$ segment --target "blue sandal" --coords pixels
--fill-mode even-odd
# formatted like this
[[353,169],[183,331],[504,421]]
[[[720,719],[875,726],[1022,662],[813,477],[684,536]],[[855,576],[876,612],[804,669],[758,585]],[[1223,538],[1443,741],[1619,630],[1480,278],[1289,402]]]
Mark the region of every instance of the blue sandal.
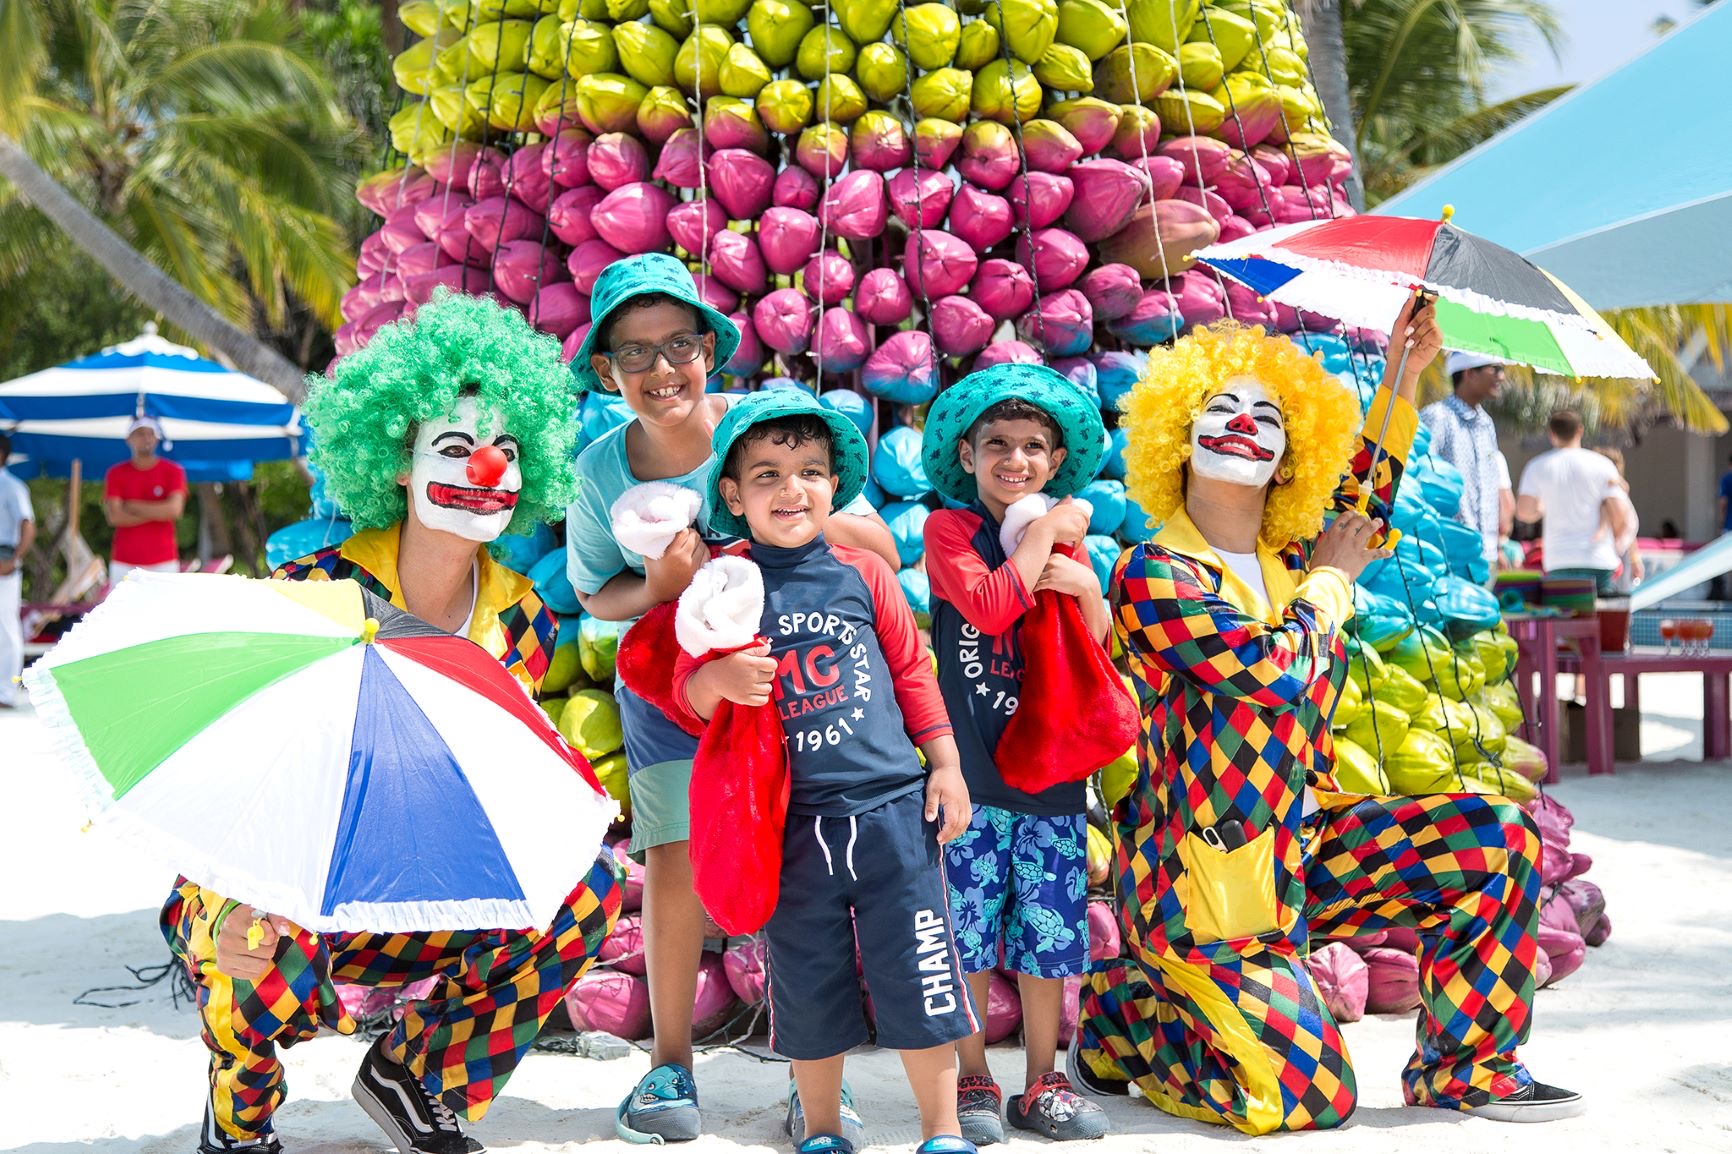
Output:
[[960,1136],[952,1135],[937,1135],[922,1142],[916,1149],[915,1154],[978,1154],[975,1144]]
[[690,1070],[680,1065],[667,1064],[651,1069],[621,1103],[616,1114],[616,1135],[625,1141],[636,1144],[661,1144],[688,1141],[698,1138],[701,1122],[695,1080]]

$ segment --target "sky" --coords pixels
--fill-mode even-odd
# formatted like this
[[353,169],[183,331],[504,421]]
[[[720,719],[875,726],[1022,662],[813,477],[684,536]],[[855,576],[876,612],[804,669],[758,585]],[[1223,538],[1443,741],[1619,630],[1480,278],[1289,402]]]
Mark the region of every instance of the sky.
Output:
[[1681,24],[1700,11],[1690,0],[1551,0],[1567,35],[1557,61],[1538,37],[1520,46],[1525,59],[1521,66],[1510,68],[1494,80],[1487,96],[1493,101],[1557,84],[1590,82],[1617,67],[1656,42],[1651,27],[1655,19],[1667,15]]

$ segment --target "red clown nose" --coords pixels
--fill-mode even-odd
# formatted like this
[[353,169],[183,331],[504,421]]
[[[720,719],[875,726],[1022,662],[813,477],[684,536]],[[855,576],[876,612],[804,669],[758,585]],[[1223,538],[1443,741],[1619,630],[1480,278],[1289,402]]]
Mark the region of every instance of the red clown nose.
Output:
[[498,484],[508,467],[509,462],[504,452],[496,446],[488,445],[476,450],[469,458],[466,469],[467,478],[471,484],[479,487],[490,488]]

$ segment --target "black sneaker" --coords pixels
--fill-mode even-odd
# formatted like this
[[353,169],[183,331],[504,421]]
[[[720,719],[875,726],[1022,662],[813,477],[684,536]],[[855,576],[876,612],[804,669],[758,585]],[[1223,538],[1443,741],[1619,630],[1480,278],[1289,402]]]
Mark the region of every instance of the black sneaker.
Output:
[[1050,1072],[1039,1078],[1034,1088],[1022,1095],[1013,1096],[1006,1106],[1011,1126],[1041,1134],[1052,1140],[1091,1140],[1103,1137],[1108,1131],[1107,1117],[1101,1107],[1077,1094],[1064,1073]]
[[1080,1057],[1080,1030],[1078,1038],[1073,1038],[1066,1055],[1066,1073],[1073,1088],[1080,1087],[1084,1092],[1099,1097],[1127,1097],[1131,1089],[1129,1082],[1106,1081],[1095,1076],[1088,1066]]
[[965,1076],[958,1079],[957,1088],[957,1105],[958,1119],[963,1138],[977,1146],[1005,1142],[1005,1137],[1001,1115],[1002,1095],[1000,1088],[992,1078],[985,1076]]
[[1539,1123],[1577,1116],[1585,1111],[1585,1102],[1581,1094],[1536,1082],[1532,1082],[1514,1093],[1481,1105],[1463,1107],[1463,1112],[1496,1121],[1516,1123]]
[[441,1100],[429,1093],[407,1068],[383,1056],[383,1037],[370,1050],[352,1086],[352,1094],[366,1113],[380,1126],[402,1154],[482,1154],[486,1147],[462,1133],[456,1116]]
[[207,1102],[198,1154],[282,1154],[282,1145],[268,1126],[264,1132],[247,1139],[236,1139],[223,1132],[214,1119],[214,1112]]

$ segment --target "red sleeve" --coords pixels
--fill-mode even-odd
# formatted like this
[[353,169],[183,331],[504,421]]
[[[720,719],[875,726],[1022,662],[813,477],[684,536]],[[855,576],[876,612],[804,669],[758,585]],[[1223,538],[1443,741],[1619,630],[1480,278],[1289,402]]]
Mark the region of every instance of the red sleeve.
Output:
[[709,656],[699,657],[693,656],[682,648],[678,653],[672,675],[672,700],[675,707],[683,711],[686,719],[701,729],[707,725],[707,719],[701,717],[691,708],[686,694],[687,686],[693,674],[709,660]]
[[121,491],[120,478],[118,472],[119,466],[114,466],[105,472],[104,485],[104,498],[124,499],[125,494]]
[[860,573],[868,588],[875,608],[875,632],[891,673],[894,692],[909,738],[917,745],[953,732],[926,650],[921,643],[915,618],[889,566],[871,551],[840,545],[830,546],[837,558]]
[[164,461],[168,467],[166,481],[164,487],[164,498],[170,496],[177,492],[187,492],[187,486],[185,470],[174,461]]
[[934,594],[954,606],[966,621],[988,637],[1003,634],[1034,604],[1017,569],[1008,560],[996,569],[989,568],[971,540],[982,523],[974,514],[956,510],[941,510],[932,513],[925,522],[924,537],[927,574]]

